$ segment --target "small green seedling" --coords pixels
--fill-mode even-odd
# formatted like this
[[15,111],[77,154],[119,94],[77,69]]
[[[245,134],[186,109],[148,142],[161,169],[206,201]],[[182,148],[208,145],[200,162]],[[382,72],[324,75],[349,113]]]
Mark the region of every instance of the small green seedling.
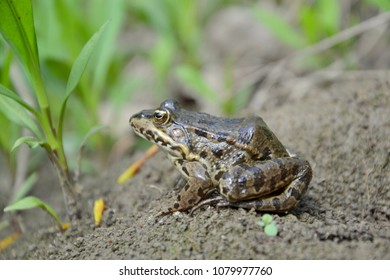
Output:
[[36,197],[32,196],[28,196],[19,200],[8,206],[4,209],[5,212],[16,211],[34,208],[39,207],[50,215],[55,221],[57,225],[61,231],[65,230],[67,227],[67,225],[62,223],[60,219],[54,209],[46,203]]
[[276,226],[276,224],[271,215],[267,214],[266,214],[262,216],[262,220],[258,221],[258,223],[257,223],[260,227],[264,228],[264,232],[269,236],[275,236],[278,234],[278,230]]

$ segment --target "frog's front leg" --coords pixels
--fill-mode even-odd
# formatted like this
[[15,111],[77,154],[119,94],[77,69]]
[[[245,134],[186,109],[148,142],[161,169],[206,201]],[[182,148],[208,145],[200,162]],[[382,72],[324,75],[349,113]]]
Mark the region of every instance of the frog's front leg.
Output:
[[187,184],[182,188],[177,197],[177,200],[171,208],[168,208],[168,211],[163,212],[163,214],[170,213],[177,211],[182,211],[187,210],[192,208],[207,196],[213,187],[212,181],[207,171],[199,162],[191,161],[180,161],[181,163],[175,162],[175,164],[180,166],[181,172],[185,179],[187,179]]
[[220,199],[216,206],[229,206],[245,208],[249,209],[253,208],[260,211],[283,212],[290,210],[299,202],[302,196],[306,191],[312,177],[312,170],[308,162],[296,157],[287,157],[283,158],[278,158],[256,163],[253,167],[243,164],[235,166],[229,171],[224,174],[220,181],[220,193],[225,199]]

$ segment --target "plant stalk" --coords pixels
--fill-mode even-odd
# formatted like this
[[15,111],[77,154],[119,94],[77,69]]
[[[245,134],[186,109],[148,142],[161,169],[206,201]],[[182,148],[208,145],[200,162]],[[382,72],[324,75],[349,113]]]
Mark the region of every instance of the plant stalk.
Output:
[[73,221],[81,217],[81,209],[78,202],[79,200],[79,195],[76,190],[76,183],[72,178],[71,174],[70,174],[66,157],[64,150],[62,139],[59,142],[53,123],[50,109],[48,105],[48,99],[41,75],[39,71],[35,71],[35,77],[33,77],[34,82],[34,88],[36,93],[41,114],[40,117],[42,128],[48,144],[48,146],[45,146],[48,156],[55,168],[59,179],[69,218]]
[[74,181],[68,170],[63,168],[58,158],[54,152],[49,147],[45,147],[50,160],[52,163],[57,173],[65,202],[66,207],[68,216],[72,222],[81,218],[81,207],[79,201],[79,194],[76,188],[77,182]]

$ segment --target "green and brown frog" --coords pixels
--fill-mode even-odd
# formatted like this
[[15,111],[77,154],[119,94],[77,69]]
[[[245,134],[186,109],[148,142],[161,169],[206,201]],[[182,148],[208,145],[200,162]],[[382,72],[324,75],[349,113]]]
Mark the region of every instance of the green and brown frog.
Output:
[[201,112],[194,112],[183,109],[177,101],[168,98],[157,109],[141,111],[130,118],[130,125],[138,135],[156,144],[168,153],[167,154],[181,174],[185,183],[177,197],[177,201],[165,213],[188,210],[192,211],[200,206],[213,204],[218,207],[229,206],[271,212],[287,212],[296,206],[306,191],[312,177],[312,169],[307,161],[290,154],[260,117],[256,116],[245,118],[225,118],[217,117]]

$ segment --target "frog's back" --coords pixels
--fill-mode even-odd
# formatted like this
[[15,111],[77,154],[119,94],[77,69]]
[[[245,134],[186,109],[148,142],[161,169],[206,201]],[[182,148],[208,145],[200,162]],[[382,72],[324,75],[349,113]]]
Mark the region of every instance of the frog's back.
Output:
[[189,114],[182,114],[183,118],[180,118],[180,122],[184,125],[192,136],[193,139],[199,137],[203,138],[211,144],[227,143],[228,145],[236,147],[238,149],[248,152],[254,159],[261,160],[277,157],[283,157],[288,156],[287,151],[275,135],[268,127],[261,117],[257,116],[253,116],[246,118],[225,118],[213,116],[209,114],[200,112],[189,112]]

